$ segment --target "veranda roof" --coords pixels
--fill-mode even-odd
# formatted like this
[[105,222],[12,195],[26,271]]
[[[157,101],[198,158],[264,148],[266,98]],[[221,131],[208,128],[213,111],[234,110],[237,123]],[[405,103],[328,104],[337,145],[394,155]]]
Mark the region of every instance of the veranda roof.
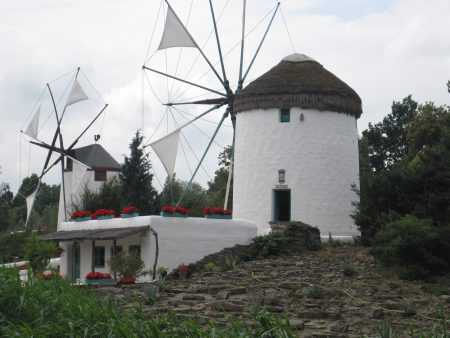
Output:
[[145,232],[150,229],[149,225],[145,226],[135,227],[101,229],[83,230],[59,231],[44,235],[39,237],[41,240],[50,241],[63,241],[86,240],[100,240],[119,239],[123,238],[139,233]]

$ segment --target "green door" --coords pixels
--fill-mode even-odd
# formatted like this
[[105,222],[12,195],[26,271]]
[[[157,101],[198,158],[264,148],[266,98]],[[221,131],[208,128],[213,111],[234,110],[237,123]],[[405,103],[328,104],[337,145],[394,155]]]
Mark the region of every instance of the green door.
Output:
[[273,190],[273,221],[290,221],[291,213],[291,190]]

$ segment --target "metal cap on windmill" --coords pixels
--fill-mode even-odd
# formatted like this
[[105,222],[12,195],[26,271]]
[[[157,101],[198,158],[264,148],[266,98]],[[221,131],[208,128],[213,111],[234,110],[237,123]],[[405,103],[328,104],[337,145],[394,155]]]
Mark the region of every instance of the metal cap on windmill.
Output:
[[358,119],[362,113],[362,107],[361,100],[357,93],[348,85],[322,66],[319,62],[303,54],[295,53],[283,58],[280,63],[245,87],[241,93],[234,101],[234,111],[239,112],[254,109],[265,109],[281,107],[297,107],[305,109],[316,109],[322,111],[330,111],[349,114]]

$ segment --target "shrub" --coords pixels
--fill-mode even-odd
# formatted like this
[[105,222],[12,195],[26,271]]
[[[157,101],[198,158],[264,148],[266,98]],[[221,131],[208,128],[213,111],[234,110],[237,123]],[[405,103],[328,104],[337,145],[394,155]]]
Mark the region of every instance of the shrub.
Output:
[[217,269],[217,266],[212,262],[207,263],[204,267],[204,271],[209,272],[213,271]]
[[381,263],[389,267],[393,267],[398,271],[401,278],[412,279],[419,279],[428,277],[430,275],[441,275],[447,273],[450,269],[450,257],[447,252],[450,252],[450,226],[434,227],[428,219],[419,219],[413,216],[408,215],[395,222],[390,223],[375,236],[374,245],[371,252]]
[[269,235],[263,236],[257,236],[252,240],[251,244],[255,257],[264,258],[272,256],[276,256],[284,254],[287,254],[289,241],[284,234],[280,233],[270,233]]
[[42,274],[45,270],[50,261],[50,257],[51,258],[56,249],[56,245],[54,243],[42,241],[34,234],[32,234],[25,246],[24,250],[26,259],[28,260],[32,270],[34,274]]
[[146,274],[144,271],[144,263],[141,258],[137,255],[123,252],[120,253],[111,258],[108,263],[110,264],[112,270],[118,272],[120,276],[125,277],[137,277]]

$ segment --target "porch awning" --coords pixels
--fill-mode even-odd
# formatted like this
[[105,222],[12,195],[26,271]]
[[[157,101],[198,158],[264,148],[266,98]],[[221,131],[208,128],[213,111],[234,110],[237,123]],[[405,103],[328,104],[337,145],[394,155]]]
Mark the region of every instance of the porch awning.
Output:
[[145,232],[150,229],[149,225],[145,226],[135,227],[100,229],[84,230],[60,231],[40,236],[40,240],[51,241],[63,241],[86,240],[100,240],[119,239],[123,238],[139,233]]

